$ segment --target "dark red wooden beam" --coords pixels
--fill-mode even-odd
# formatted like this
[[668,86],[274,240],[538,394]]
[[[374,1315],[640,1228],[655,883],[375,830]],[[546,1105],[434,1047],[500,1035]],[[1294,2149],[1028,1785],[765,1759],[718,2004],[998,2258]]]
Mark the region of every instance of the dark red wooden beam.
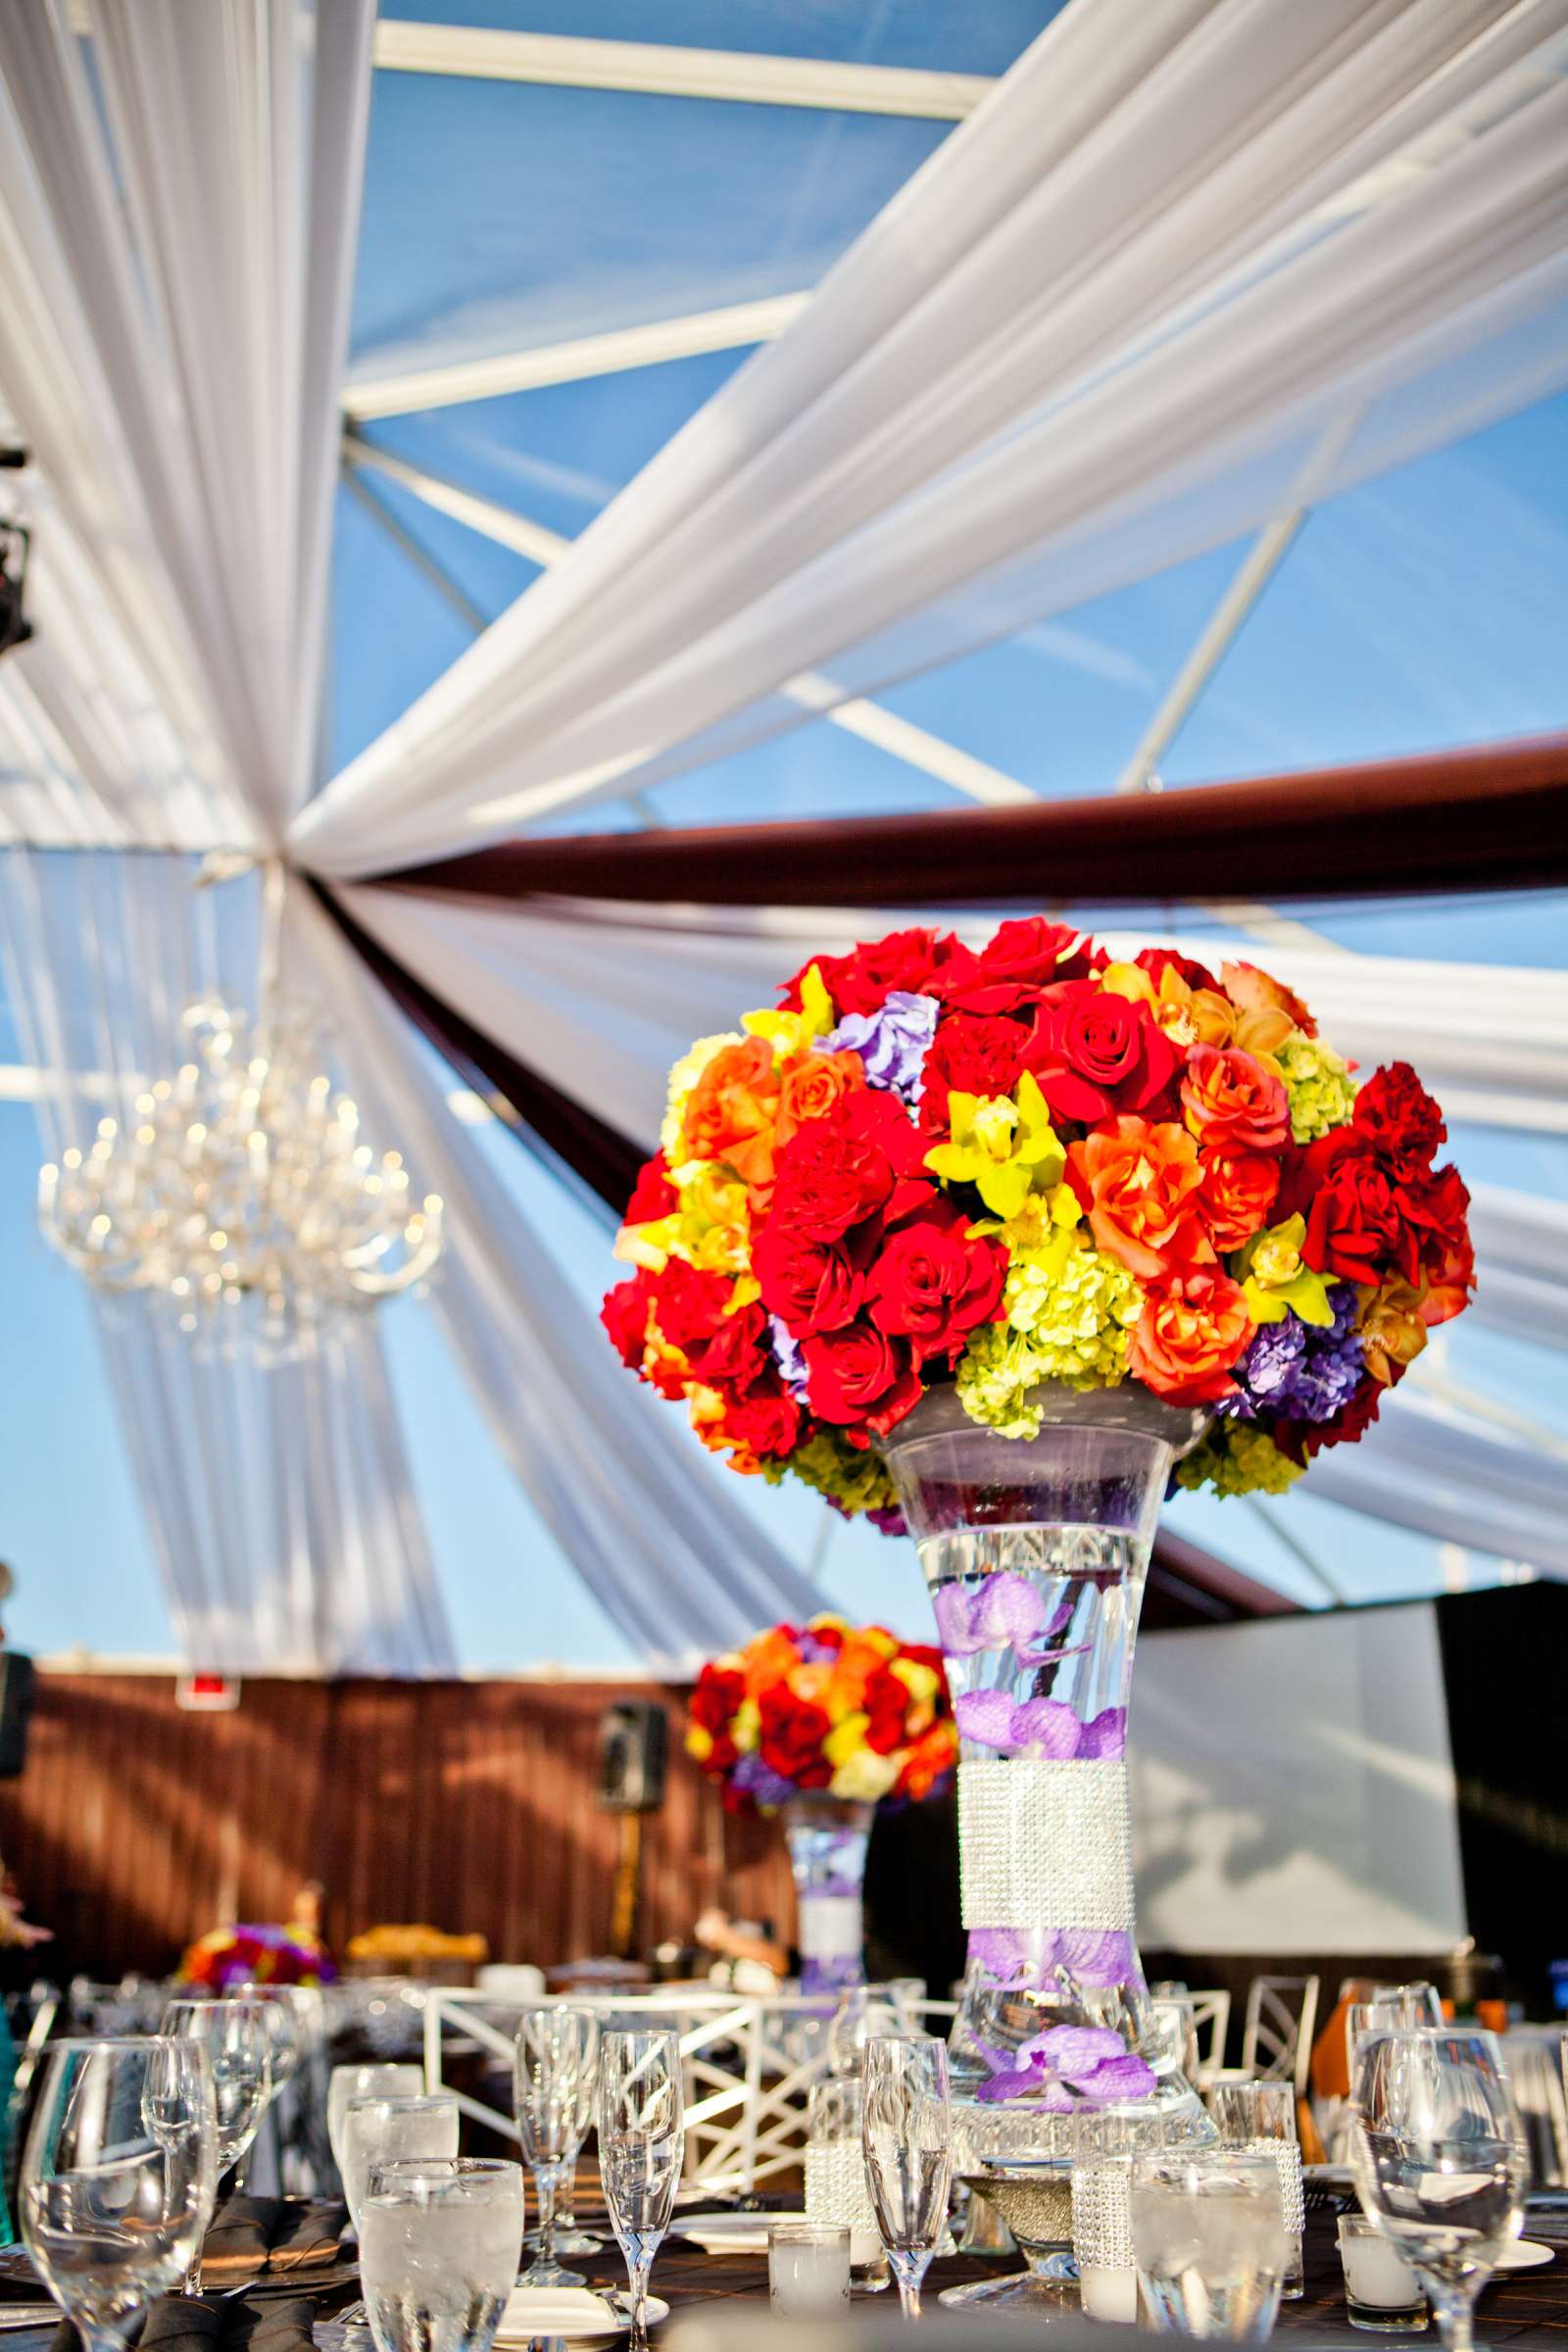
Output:
[[390,873],[382,881],[513,900],[545,893],[637,902],[901,906],[1119,904],[1240,897],[1264,900],[1539,888],[1568,884],[1568,734],[1410,758],[1155,793],[881,817],[525,839]]

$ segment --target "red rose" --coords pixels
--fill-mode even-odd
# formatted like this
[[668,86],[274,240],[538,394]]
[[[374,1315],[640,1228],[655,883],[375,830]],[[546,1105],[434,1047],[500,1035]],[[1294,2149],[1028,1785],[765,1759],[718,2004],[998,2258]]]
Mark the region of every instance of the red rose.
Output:
[[988,979],[1018,982],[1040,987],[1051,983],[1086,976],[1104,965],[1106,956],[1094,940],[1073,926],[1037,916],[1004,920],[980,955],[981,970]]
[[[1301,1254],[1305,1263],[1316,1271],[1360,1283],[1377,1284],[1391,1267],[1414,1284],[1419,1271],[1416,1236],[1403,1220],[1396,1191],[1387,1174],[1367,1155],[1341,1149],[1328,1163],[1328,1171],[1311,1198]],[[1316,1163],[1317,1145],[1305,1154],[1309,1167]]]
[[939,1022],[924,1062],[920,1121],[927,1134],[946,1134],[949,1122],[949,1094],[954,1090],[984,1098],[1010,1095],[1022,1070],[1027,1031],[1015,1020],[956,1011],[945,1014]]
[[1170,1083],[1179,1064],[1176,1049],[1158,1026],[1146,1004],[1101,990],[1094,982],[1082,981],[1063,986],[1043,1012],[1026,1056],[1052,1113],[1062,1118],[1092,1123],[1119,1112],[1138,1112],[1152,1104]]
[[1217,1152],[1265,1152],[1278,1150],[1290,1140],[1289,1097],[1283,1081],[1244,1049],[1196,1043],[1189,1049],[1180,1090],[1186,1125],[1207,1149]]
[[773,1364],[766,1337],[766,1320],[761,1308],[754,1300],[723,1318],[705,1347],[690,1358],[691,1375],[708,1385],[723,1384],[745,1389]]
[[672,1346],[689,1352],[707,1343],[715,1332],[734,1289],[728,1277],[692,1267],[683,1260],[671,1257],[655,1281],[655,1317],[662,1336]]
[[865,1734],[866,1745],[873,1753],[889,1755],[904,1742],[910,1694],[906,1685],[883,1666],[867,1676],[862,1702],[869,1719]]
[[803,1417],[799,1404],[784,1387],[776,1369],[768,1369],[742,1394],[727,1396],[722,1425],[724,1434],[742,1452],[760,1458],[783,1458],[793,1451],[801,1440]]
[[[845,956],[813,957],[839,1016],[879,1011],[894,992],[920,993],[944,975],[951,979],[973,975],[977,959],[952,933],[940,935],[931,929],[912,927],[858,946]],[[788,982],[780,996],[787,1006],[799,1008],[801,984],[809,968],[808,963]]]
[[786,1218],[770,1218],[754,1250],[754,1268],[765,1309],[778,1316],[796,1338],[838,1329],[853,1321],[863,1304],[866,1267],[873,1253],[876,1228],[868,1224],[842,1242],[808,1242]]
[[951,1359],[976,1325],[995,1319],[1008,1263],[1007,1249],[990,1240],[967,1240],[965,1215],[944,1200],[908,1220],[893,1234],[872,1268],[865,1287],[870,1320],[885,1334],[907,1336],[922,1359],[943,1353]]
[[1271,1156],[1253,1153],[1201,1152],[1202,1181],[1197,1195],[1197,1203],[1214,1248],[1220,1251],[1236,1250],[1266,1225],[1280,1187],[1280,1164]]
[[1141,951],[1134,960],[1138,968],[1147,973],[1157,992],[1162,975],[1167,968],[1174,967],[1182,980],[1193,990],[1202,989],[1216,994],[1220,992],[1220,983],[1203,965],[1171,949],[1154,947]]
[[626,1225],[654,1222],[673,1212],[678,1203],[678,1195],[669,1178],[664,1153],[661,1151],[645,1163],[641,1169],[623,1220]]
[[1426,1172],[1447,1132],[1438,1102],[1425,1091],[1411,1066],[1401,1061],[1376,1071],[1357,1095],[1350,1123],[1394,1175],[1408,1184]]
[[759,1752],[767,1768],[805,1788],[824,1787],[832,1780],[833,1768],[821,1754],[822,1744],[830,1730],[830,1720],[823,1708],[796,1698],[787,1689],[765,1690],[759,1699],[760,1722]]
[[885,1434],[917,1403],[922,1388],[907,1342],[890,1338],[862,1319],[846,1331],[808,1339],[803,1348],[811,1409],[824,1420]]
[[600,1319],[623,1364],[634,1370],[641,1365],[648,1335],[648,1319],[653,1291],[651,1277],[646,1269],[639,1269],[631,1278],[612,1288],[604,1298],[600,1312]]
[[1470,1196],[1456,1168],[1449,1164],[1423,1183],[1410,1186],[1400,1197],[1405,1218],[1415,1235],[1421,1268],[1430,1286],[1422,1310],[1423,1320],[1430,1326],[1445,1322],[1464,1309],[1475,1282],[1475,1261],[1468,1226]]
[[785,1227],[807,1242],[836,1242],[866,1217],[878,1212],[893,1220],[932,1196],[936,1188],[923,1169],[925,1143],[899,1100],[886,1091],[866,1090],[842,1096],[830,1112],[799,1129],[779,1155],[767,1225]]
[[745,1697],[745,1678],[741,1671],[710,1663],[703,1666],[691,1698],[689,1710],[693,1721],[715,1737],[727,1727]]

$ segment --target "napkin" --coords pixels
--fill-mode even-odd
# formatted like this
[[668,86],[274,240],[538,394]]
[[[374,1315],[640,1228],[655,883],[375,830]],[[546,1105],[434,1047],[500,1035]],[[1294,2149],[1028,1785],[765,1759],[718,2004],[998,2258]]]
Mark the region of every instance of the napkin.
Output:
[[[311,2352],[315,2308],[309,2297],[219,2298],[204,2296],[163,2298],[152,2305],[139,2335],[139,2352]],[[74,2324],[62,2320],[51,2340],[49,2352],[81,2352]]]
[[219,2210],[204,2241],[202,2256],[203,2284],[222,2284],[265,2271],[287,2272],[335,2258],[347,2212],[341,2203],[318,2203],[297,2199],[235,2195]]
[[607,2334],[617,2327],[616,2316],[601,2294],[582,2288],[515,2288],[509,2296],[497,2329],[497,2340],[528,2339],[569,2328],[579,2330],[598,2325]]

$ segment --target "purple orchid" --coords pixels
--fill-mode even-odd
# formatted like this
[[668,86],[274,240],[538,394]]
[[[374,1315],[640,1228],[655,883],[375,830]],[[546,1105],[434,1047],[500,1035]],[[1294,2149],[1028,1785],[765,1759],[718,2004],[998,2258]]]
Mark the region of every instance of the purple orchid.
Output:
[[854,1051],[860,1055],[869,1084],[893,1092],[908,1105],[917,1104],[923,1092],[923,1067],[941,1008],[935,998],[894,990],[876,1014],[850,1014],[819,1044],[824,1051]]
[[967,1957],[1001,1986],[1042,1990],[1059,1968],[1079,1984],[1094,1989],[1120,1985],[1132,1976],[1134,1961],[1131,1936],[1125,1932],[1063,1928],[1045,1930],[989,1929],[970,1932]]
[[992,2104],[1025,2096],[1052,2112],[1069,2113],[1077,2100],[1099,2107],[1152,2092],[1156,2080],[1145,2060],[1129,2052],[1120,2034],[1109,2028],[1061,2025],[1027,2039],[1012,2053],[977,2044],[993,2074],[978,2091],[979,2100]]
[[955,1715],[960,1739],[1003,1751],[1051,1760],[1102,1760],[1122,1757],[1126,1742],[1126,1712],[1120,1708],[1106,1708],[1085,1725],[1065,1702],[1036,1697],[1018,1703],[1004,1690],[983,1690],[959,1694],[955,1701]]
[[989,1574],[975,1591],[966,1593],[957,1580],[942,1586],[935,1596],[934,1609],[942,1646],[951,1656],[959,1657],[1009,1645],[1021,1665],[1037,1666],[1056,1656],[1076,1653],[1043,1651],[1029,1646],[1038,1640],[1052,1641],[1071,1622],[1071,1604],[1063,1602],[1048,1620],[1044,1593],[1026,1577],[1013,1571]]

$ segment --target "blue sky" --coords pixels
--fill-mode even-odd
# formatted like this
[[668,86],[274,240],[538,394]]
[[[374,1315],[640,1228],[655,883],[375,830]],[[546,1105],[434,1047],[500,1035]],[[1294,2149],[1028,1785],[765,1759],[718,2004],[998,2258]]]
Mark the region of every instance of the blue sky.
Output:
[[[385,75],[376,88],[355,336],[359,364],[370,368],[408,344],[494,348],[808,285],[938,141],[941,125]],[[1561,615],[1568,607],[1568,395],[1335,501],[1311,518],[1162,765],[1171,785],[1523,733],[1568,724]],[[168,1654],[171,1634],[78,1283],[36,1237],[30,1211],[38,1150],[29,1109],[0,1098],[0,1251],[13,1377],[0,1426],[0,1549],[21,1579],[7,1631],[29,1647]],[[892,690],[890,706],[1050,795],[1108,788],[1241,557],[1224,548]],[[563,1562],[491,1444],[420,1302],[382,1309],[418,1489],[465,1661],[474,1667],[630,1663],[623,1644]],[[376,423],[372,439],[570,537],[580,529],[745,356],[733,353]],[[332,631],[331,764],[354,756],[469,643],[470,631],[361,505],[339,500]],[[980,72],[999,71],[1054,11],[1047,0],[1001,0],[963,12],[909,0],[680,0],[661,38]],[[663,822],[948,805],[945,787],[819,723],[655,790]],[[1431,1543],[1352,1518],[1305,1492],[1272,1514],[1182,1497],[1174,1516],[1198,1540],[1308,1597],[1292,1544],[1332,1561],[1369,1597],[1433,1589],[1446,1566]],[[1385,953],[1543,965],[1561,962],[1565,901],[1545,896],[1296,910],[1346,944]],[[377,494],[485,616],[495,616],[534,576],[527,564],[378,481]],[[627,0],[391,0],[383,14],[617,37],[647,37],[647,9]],[[603,1227],[499,1130],[486,1143],[587,1298],[613,1277]],[[925,1609],[910,1547],[835,1525],[821,1570],[837,1598],[918,1630]],[[1568,1429],[1545,1357],[1462,1327],[1453,1336],[1453,1370]],[[1474,1132],[1453,1139],[1466,1173],[1568,1198],[1568,1143]],[[754,1493],[781,1541],[809,1557],[823,1527],[810,1498]],[[18,1055],[0,1004],[0,1061]],[[694,1475],[723,1475],[693,1445]],[[608,804],[590,821],[631,821]]]

